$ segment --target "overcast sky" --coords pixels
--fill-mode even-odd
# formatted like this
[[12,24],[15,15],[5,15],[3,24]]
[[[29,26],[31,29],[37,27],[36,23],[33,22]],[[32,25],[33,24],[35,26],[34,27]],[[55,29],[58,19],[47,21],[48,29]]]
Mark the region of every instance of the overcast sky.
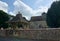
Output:
[[0,10],[3,10],[8,13],[12,15],[16,15],[18,11],[25,17],[29,20],[31,16],[37,16],[41,15],[42,12],[47,12],[48,9],[54,1],[57,1],[55,0],[0,0]]

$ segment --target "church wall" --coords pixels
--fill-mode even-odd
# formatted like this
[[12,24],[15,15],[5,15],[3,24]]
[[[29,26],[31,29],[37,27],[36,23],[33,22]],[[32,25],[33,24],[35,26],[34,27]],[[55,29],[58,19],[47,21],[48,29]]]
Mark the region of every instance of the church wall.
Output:
[[45,28],[48,27],[46,23],[46,21],[33,21],[35,22],[30,22],[30,28],[33,29]]

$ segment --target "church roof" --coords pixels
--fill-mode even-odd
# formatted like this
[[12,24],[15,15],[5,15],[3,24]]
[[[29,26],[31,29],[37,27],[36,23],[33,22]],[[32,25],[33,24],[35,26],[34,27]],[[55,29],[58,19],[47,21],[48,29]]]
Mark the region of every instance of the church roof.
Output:
[[42,21],[43,20],[42,16],[35,16],[31,17],[31,20],[29,21]]

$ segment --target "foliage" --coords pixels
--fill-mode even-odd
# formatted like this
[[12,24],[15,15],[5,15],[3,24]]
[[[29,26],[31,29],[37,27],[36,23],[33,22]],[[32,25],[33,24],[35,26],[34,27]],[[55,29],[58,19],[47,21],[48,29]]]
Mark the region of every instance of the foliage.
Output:
[[3,28],[7,28],[8,26],[8,24],[6,23],[9,19],[9,17],[7,13],[1,10],[0,11],[0,28],[3,27]]
[[55,1],[57,2],[53,2],[53,3],[49,9],[47,13],[47,21],[46,19],[47,23],[48,26],[53,28],[54,27],[55,28],[60,27],[60,1]]

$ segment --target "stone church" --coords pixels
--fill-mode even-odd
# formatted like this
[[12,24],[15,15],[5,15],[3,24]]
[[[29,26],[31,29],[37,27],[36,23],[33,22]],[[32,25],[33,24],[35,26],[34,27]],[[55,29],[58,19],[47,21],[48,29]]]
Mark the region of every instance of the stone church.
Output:
[[37,29],[44,28],[48,27],[46,23],[46,13],[44,13],[40,16],[32,16],[30,22],[30,28],[33,29]]
[[22,16],[22,15],[19,11],[18,14],[11,19],[7,22],[11,28],[15,29],[19,28],[18,29],[20,28],[25,29],[33,29],[46,28],[47,27],[46,20],[46,14],[42,14],[42,16],[32,16],[30,20],[31,21],[26,20],[26,18]]

